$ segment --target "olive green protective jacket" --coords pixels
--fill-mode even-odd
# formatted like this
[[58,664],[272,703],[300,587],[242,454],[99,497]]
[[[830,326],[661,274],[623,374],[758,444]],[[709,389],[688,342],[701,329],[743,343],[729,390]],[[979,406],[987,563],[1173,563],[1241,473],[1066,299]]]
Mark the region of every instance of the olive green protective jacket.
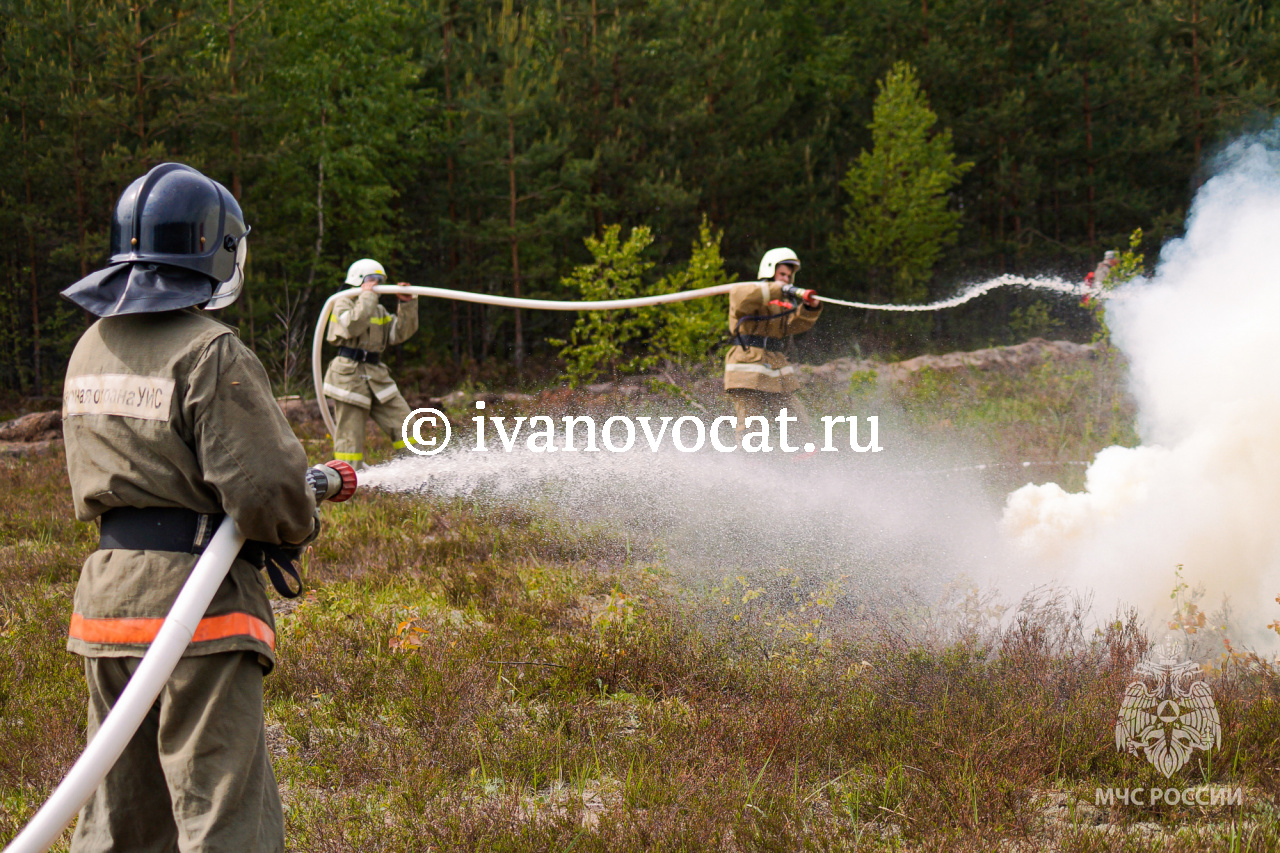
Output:
[[[75,512],[80,521],[91,521],[116,507],[181,507],[205,514],[228,513],[247,538],[273,543],[301,543],[312,534],[316,521],[315,495],[305,481],[307,458],[275,399],[263,365],[230,328],[195,308],[172,312],[118,316],[98,320],[78,341],[68,366],[63,399],[65,450]],[[68,650],[89,657],[139,656],[146,651],[198,558],[193,554],[163,551],[114,549],[96,551],[85,561],[75,595]],[[237,559],[221,584],[185,655],[190,656],[238,650],[256,651],[274,666],[274,622],[262,575],[250,562]]]
[[[418,327],[418,298],[400,302],[396,314],[392,315],[380,305],[376,292],[358,290],[343,295],[335,301],[329,321],[326,339],[330,344],[356,348],[375,353],[382,353],[390,346],[401,343],[413,335]],[[323,392],[330,398],[369,410],[374,400],[384,404],[397,396],[399,391],[384,363],[370,364],[339,356],[330,362],[324,377]]]
[[[797,311],[792,311],[783,298],[781,283],[774,280],[740,284],[730,290],[729,334],[757,335],[777,339],[809,330],[820,316],[821,308],[809,308],[802,303]],[[745,347],[732,345],[725,358],[724,386],[726,390],[744,389],[773,393],[792,393],[800,387],[799,379],[783,352],[767,350],[761,347]]]

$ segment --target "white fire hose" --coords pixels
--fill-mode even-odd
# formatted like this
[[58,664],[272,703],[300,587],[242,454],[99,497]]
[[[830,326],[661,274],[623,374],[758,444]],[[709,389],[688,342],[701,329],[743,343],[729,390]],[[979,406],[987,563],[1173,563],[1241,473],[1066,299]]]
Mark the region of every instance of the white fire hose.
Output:
[[[45,853],[96,790],[132,738],[186,650],[201,619],[246,540],[229,515],[224,518],[206,549],[200,556],[147,652],[87,748],[42,808],[5,849],[3,853]],[[330,476],[326,493],[317,488],[317,499],[346,500],[355,491],[355,474],[348,465],[345,472],[337,468],[339,480],[336,484]]]
[[[408,294],[505,307],[565,311],[619,310],[652,306],[726,294],[739,284],[760,282],[735,282],[699,289],[645,297],[595,301],[560,301],[509,297],[432,287],[407,285],[376,285],[372,291],[382,294]],[[815,295],[818,301],[853,308],[898,312],[919,312],[956,307],[999,287],[1018,286],[1049,290],[1066,295],[1081,295],[1086,292],[1084,287],[1055,278],[1025,278],[1009,274],[973,286],[950,298],[924,305],[904,305],[852,302]],[[339,297],[353,291],[349,288],[329,296],[320,311],[314,333],[311,359],[314,388],[319,409],[330,435],[336,435],[336,425],[328,407],[323,388],[322,353],[326,327],[333,304]]]
[[[737,284],[735,282],[706,288],[646,297],[597,301],[564,301],[517,298],[423,286],[378,285],[373,288],[375,293],[407,294],[456,300],[505,307],[568,311],[613,310],[646,307],[726,294]],[[321,362],[325,328],[334,302],[341,296],[353,290],[347,289],[329,297],[321,308],[313,338],[312,357],[312,373],[319,409],[331,436],[337,434],[336,425],[330,412],[324,395]]]

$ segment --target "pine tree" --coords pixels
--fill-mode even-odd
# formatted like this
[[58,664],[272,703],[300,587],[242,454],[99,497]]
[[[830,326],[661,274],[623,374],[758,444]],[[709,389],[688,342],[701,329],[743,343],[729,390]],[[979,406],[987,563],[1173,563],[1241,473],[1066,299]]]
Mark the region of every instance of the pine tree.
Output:
[[[544,279],[555,270],[548,251],[558,239],[576,230],[574,203],[581,173],[570,153],[570,132],[557,115],[555,94],[561,65],[549,35],[555,22],[550,13],[533,5],[517,11],[513,0],[505,0],[498,14],[489,16],[481,30],[471,35],[472,58],[459,102],[470,126],[460,154],[475,171],[489,197],[502,200],[500,205],[479,203],[473,232],[481,242],[504,251],[490,256],[485,264],[491,282],[501,273],[510,283],[510,293],[517,298],[528,294],[530,282]],[[512,361],[518,373],[522,370],[526,349],[523,311],[512,310]]]
[[871,125],[873,150],[863,152],[842,183],[851,200],[845,209],[848,217],[843,234],[837,238],[837,246],[853,260],[880,274],[889,285],[882,292],[872,291],[872,296],[887,296],[893,301],[912,302],[926,295],[925,284],[944,247],[955,241],[961,214],[949,209],[947,193],[972,164],[955,162],[949,130],[930,134],[936,119],[910,65],[899,62],[881,82]]

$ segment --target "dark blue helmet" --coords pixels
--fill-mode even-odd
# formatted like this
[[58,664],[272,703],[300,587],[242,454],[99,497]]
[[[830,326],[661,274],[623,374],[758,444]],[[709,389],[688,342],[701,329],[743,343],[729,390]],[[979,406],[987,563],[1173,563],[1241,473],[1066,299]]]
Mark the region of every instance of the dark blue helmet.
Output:
[[62,294],[98,316],[164,311],[199,305],[217,309],[233,302],[242,288],[248,231],[240,206],[226,188],[191,167],[176,163],[163,163],[131,183],[121,195],[112,218],[110,245],[112,266],[88,276]]
[[117,204],[111,226],[111,262],[141,262],[165,264],[203,273],[217,282],[227,281],[234,274],[237,244],[248,231],[239,205],[226,188],[191,167],[176,163],[163,163],[128,185]]

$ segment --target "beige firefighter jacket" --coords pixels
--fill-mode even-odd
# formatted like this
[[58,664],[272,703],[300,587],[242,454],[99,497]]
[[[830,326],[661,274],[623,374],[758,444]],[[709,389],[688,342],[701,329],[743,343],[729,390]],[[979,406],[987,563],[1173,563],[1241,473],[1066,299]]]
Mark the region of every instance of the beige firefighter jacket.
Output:
[[[356,348],[375,353],[383,353],[387,347],[404,342],[418,330],[418,297],[399,303],[396,315],[392,315],[379,304],[377,293],[354,290],[335,300],[329,322],[326,339],[330,344]],[[370,364],[339,356],[331,361],[324,376],[323,391],[328,397],[369,410],[374,399],[385,404],[400,393],[385,364]]]
[[1107,281],[1111,276],[1114,270],[1113,265],[1104,260],[1096,268],[1094,274],[1093,284],[1095,288],[1102,289]]
[[[176,312],[117,316],[98,320],[78,341],[68,366],[63,399],[65,450],[76,517],[88,522],[117,507],[179,507],[207,514],[228,513],[247,538],[277,544],[302,542],[312,534],[316,519],[314,494],[304,481],[308,458],[280,410],[260,361],[228,327],[195,308]],[[112,549],[95,551],[85,562],[75,594],[68,650],[89,657],[139,656],[146,651],[197,560],[196,555],[166,551]],[[237,559],[218,590],[185,655],[190,656],[240,650],[258,651],[270,667],[274,665],[274,623],[263,577],[251,563]]]
[[[757,335],[777,339],[809,330],[821,314],[821,305],[817,309],[801,305],[798,311],[790,312],[788,306],[774,303],[782,301],[782,283],[773,280],[738,285],[730,290],[729,334]],[[743,389],[774,393],[792,393],[800,387],[800,382],[783,352],[733,345],[726,354],[724,381],[726,390]],[[749,317],[764,317],[777,318],[753,320]]]

